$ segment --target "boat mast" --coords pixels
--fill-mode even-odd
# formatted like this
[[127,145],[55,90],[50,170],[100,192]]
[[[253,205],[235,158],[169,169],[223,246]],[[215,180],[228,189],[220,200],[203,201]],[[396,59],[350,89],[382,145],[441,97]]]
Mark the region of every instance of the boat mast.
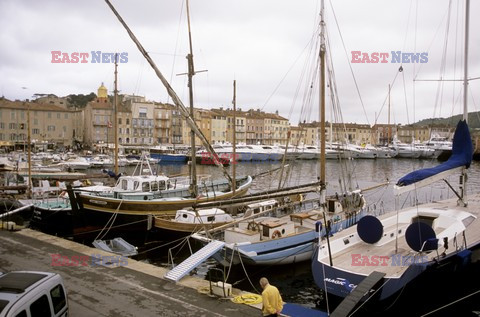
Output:
[[[189,45],[190,52],[187,56],[188,64],[188,79],[189,97],[190,115],[193,119],[195,121],[193,101],[193,77],[195,73],[193,61],[193,52],[191,31],[190,18],[189,4],[189,0],[186,1],[187,21],[188,25]],[[192,128],[190,132],[191,144],[191,151],[190,182],[191,192],[193,197],[197,197],[198,192],[196,172],[196,158],[195,151],[196,153],[195,138],[195,133]]]
[[115,174],[118,175],[119,171],[118,166],[118,127],[117,106],[117,97],[118,93],[117,86],[117,75],[118,59],[118,55],[116,52],[115,57],[115,61],[114,82],[114,101],[113,99],[114,105],[114,125],[113,123],[114,131],[114,163],[115,161],[114,170]]
[[324,223],[326,232],[325,236],[327,240],[328,249],[330,264],[330,266],[333,266],[333,262],[331,254],[331,250],[329,242],[329,228],[326,217],[326,191],[325,168],[325,97],[325,55],[326,51],[325,40],[325,32],[324,9],[324,0],[322,0],[321,3],[320,40],[320,79],[320,109],[319,113],[320,119],[320,130],[319,137],[321,137],[321,144],[320,169],[320,204],[323,208]]
[[388,88],[388,117],[387,134],[387,147],[390,143],[391,133],[390,119],[390,115],[391,99],[390,92],[391,94],[391,87],[389,83]]
[[29,198],[32,198],[32,191],[33,187],[31,171],[31,136],[30,115],[30,103],[28,103],[27,108],[27,128],[28,128],[27,132],[28,152],[28,188],[27,193]]
[[212,156],[214,164],[221,168],[224,176],[229,181],[230,185],[233,181],[228,172],[221,163],[213,148],[205,136],[196,124],[194,120],[190,115],[189,112],[164,76],[158,68],[153,60],[145,49],[133,33],[115,8],[109,0],[104,0],[122,25],[141,53],[150,65],[166,89],[168,94],[178,109],[185,118],[187,123],[195,132],[207,150]]
[[[465,28],[464,51],[464,80],[463,78],[464,86],[464,100],[463,119],[468,124],[468,60],[469,38],[469,22],[470,0],[466,0],[465,7]],[[466,172],[466,168],[463,168],[460,180],[460,199],[457,201],[466,207],[467,204],[465,200],[466,186],[467,177]]]
[[236,186],[236,134],[236,80],[234,80],[233,83],[233,102],[232,100],[233,106],[233,150],[232,165],[233,163],[232,170],[233,175],[232,188],[233,196],[235,196]]
[[464,54],[464,81],[463,79],[464,85],[464,108],[463,119],[468,122],[468,106],[467,108],[468,100],[468,59],[469,37],[469,20],[470,0],[466,0],[466,5],[465,28],[465,38],[464,43],[465,41]]
[[[325,146],[326,148],[325,139],[325,53],[326,49],[325,44],[325,38],[324,29],[325,25],[324,18],[324,1],[322,0],[321,7],[321,18],[320,25],[321,29],[320,38],[320,99],[320,131],[319,136],[321,139],[321,146],[320,150],[321,154],[320,159],[320,179],[323,192],[325,191],[325,164]],[[323,203],[325,202],[324,195],[322,195]]]

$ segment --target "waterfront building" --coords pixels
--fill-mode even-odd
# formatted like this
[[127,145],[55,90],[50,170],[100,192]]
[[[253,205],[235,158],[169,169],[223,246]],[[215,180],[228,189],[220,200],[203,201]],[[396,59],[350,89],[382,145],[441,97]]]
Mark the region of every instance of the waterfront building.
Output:
[[29,126],[28,121],[28,112],[30,112],[30,133],[31,143],[37,147],[64,148],[83,142],[83,127],[82,112],[77,110],[70,110],[56,105],[25,101],[11,101],[2,97],[0,100],[0,141],[2,146],[7,148],[24,147],[27,141],[28,130]]
[[271,145],[277,145],[275,144],[285,145],[287,137],[287,132],[290,125],[288,119],[285,118],[279,115],[278,110],[274,113],[265,113],[264,124],[265,128],[264,133],[264,144]]
[[246,112],[246,144],[264,144],[264,132],[265,126],[264,117],[265,113],[260,111],[260,109],[255,110],[251,109]]
[[225,143],[227,140],[227,115],[223,112],[223,108],[218,109],[211,109],[211,139],[212,143]]

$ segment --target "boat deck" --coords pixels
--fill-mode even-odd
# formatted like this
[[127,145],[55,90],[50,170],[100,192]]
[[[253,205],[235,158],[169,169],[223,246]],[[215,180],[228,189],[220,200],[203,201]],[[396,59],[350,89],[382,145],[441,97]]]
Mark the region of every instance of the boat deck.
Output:
[[[393,239],[382,244],[369,244],[362,241],[358,242],[357,227],[351,227],[335,234],[330,240],[330,244],[334,245],[339,243],[343,246],[351,242],[351,246],[347,247],[341,251],[335,253],[335,247],[332,246],[333,255],[332,256],[333,265],[344,270],[364,275],[370,274],[373,270],[386,273],[387,277],[398,277],[408,268],[415,256],[417,260],[424,262],[426,258],[418,258],[426,256],[429,261],[437,257],[437,252],[433,251],[428,253],[419,253],[411,249],[408,245],[405,238],[404,233],[410,223],[399,223],[397,228],[403,231],[397,240]],[[480,239],[480,220],[478,216],[480,208],[480,193],[467,197],[468,204],[468,208],[457,206],[457,198],[443,201],[430,203],[415,207],[407,208],[410,210],[430,208],[435,209],[452,209],[460,211],[467,211],[477,217],[465,230],[465,235],[468,247],[478,244]],[[438,254],[444,253],[448,255],[456,251],[456,247],[449,242],[449,248],[445,251],[442,241],[439,241]],[[397,224],[384,227],[384,234],[394,233],[396,229]],[[457,235],[457,242],[461,247],[464,240],[461,231]],[[392,217],[397,213],[394,212],[377,217],[382,220]],[[328,257],[319,257],[323,263],[328,263]],[[408,257],[408,261],[406,265],[402,264],[402,257]],[[436,233],[442,232],[444,228],[439,227],[435,229]],[[327,250],[326,242],[321,247]],[[388,257],[388,259],[382,261],[381,257]],[[394,265],[392,256],[396,256]],[[343,243],[339,241],[343,239]]]

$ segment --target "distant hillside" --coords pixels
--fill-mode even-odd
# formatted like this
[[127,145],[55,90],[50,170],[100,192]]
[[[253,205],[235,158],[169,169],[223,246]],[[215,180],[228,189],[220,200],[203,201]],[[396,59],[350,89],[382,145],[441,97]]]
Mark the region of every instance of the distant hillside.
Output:
[[[454,127],[462,117],[462,115],[455,115],[455,116],[444,118],[425,119],[418,122],[412,125],[424,126],[427,125],[447,125],[452,126]],[[480,112],[470,112],[468,115],[468,123],[470,128],[480,128]]]

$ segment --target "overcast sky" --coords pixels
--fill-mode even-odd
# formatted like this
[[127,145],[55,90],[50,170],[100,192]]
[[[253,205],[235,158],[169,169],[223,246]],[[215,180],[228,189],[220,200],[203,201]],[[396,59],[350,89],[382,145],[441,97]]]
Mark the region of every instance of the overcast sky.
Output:
[[[448,48],[445,47],[449,0],[426,0],[418,1],[374,1],[336,0],[326,2],[326,19],[340,104],[345,122],[374,123],[377,114],[379,123],[387,123],[387,105],[383,107],[389,86],[397,75],[400,64],[392,62],[391,51],[428,53],[428,63],[403,63],[404,72],[398,74],[391,92],[391,122],[404,124],[430,117],[444,117],[462,112],[462,82],[445,82],[441,91],[437,82],[413,82],[414,71],[418,79],[438,79],[442,73],[442,54],[447,53],[444,79],[463,78],[463,49],[464,1],[453,1],[450,16]],[[204,108],[231,107],[233,79],[237,80],[237,108],[259,108],[269,112],[278,111],[295,125],[301,120],[314,121],[318,116],[316,110],[301,109],[306,90],[298,88],[302,77],[310,73],[303,70],[311,53],[310,42],[317,29],[320,0],[289,1],[283,0],[190,0],[195,70],[209,70],[194,76],[195,106]],[[52,93],[60,96],[94,92],[103,81],[112,93],[114,65],[110,63],[92,63],[91,51],[128,53],[128,63],[119,63],[119,89],[121,93],[143,95],[149,100],[169,102],[166,91],[104,0],[0,0],[0,94],[9,99],[31,99],[35,93]],[[186,77],[175,75],[187,71],[188,36],[184,0],[111,0],[186,105],[188,101]],[[480,76],[480,42],[476,31],[480,28],[480,19],[471,18],[469,74],[471,78]],[[386,63],[352,63],[352,51],[390,53]],[[52,63],[52,51],[88,53],[87,63]],[[476,80],[470,82],[469,111],[478,111],[480,83]],[[475,17],[480,11],[480,3],[472,0],[470,16]],[[353,69],[365,110],[356,89],[350,69]],[[344,48],[338,30],[343,37]]]

